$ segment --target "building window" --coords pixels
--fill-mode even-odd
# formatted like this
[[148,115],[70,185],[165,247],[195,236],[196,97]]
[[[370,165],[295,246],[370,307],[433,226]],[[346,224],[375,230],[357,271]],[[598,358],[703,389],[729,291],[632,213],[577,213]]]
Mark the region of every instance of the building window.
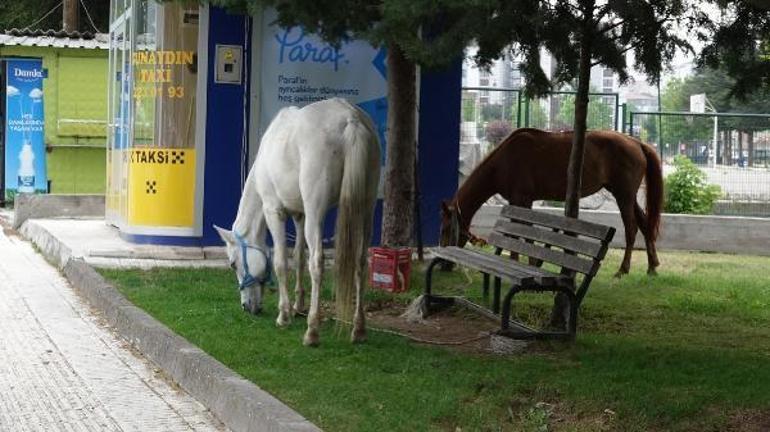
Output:
[[137,14],[134,52],[132,53],[134,114],[134,147],[195,148],[195,107],[197,80],[198,5],[194,3],[172,3],[158,4],[152,1],[143,1],[139,3],[142,13]]
[[510,87],[515,89],[521,88],[522,84],[522,76],[520,66],[521,68],[521,63],[517,62],[513,62],[512,65],[511,76],[511,80]]
[[604,92],[612,92],[614,89],[614,74],[611,69],[605,68],[603,71],[603,84],[602,84]]

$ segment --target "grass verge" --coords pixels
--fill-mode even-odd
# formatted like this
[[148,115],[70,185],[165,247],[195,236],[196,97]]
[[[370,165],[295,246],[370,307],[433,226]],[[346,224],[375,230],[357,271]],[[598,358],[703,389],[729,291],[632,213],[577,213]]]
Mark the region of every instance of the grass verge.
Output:
[[[321,348],[311,349],[300,346],[305,323],[298,319],[285,329],[275,328],[276,295],[267,295],[266,313],[256,318],[241,311],[232,271],[208,269],[104,270],[100,272],[131,300],[179,334],[268,391],[326,430],[345,431],[490,430],[520,431],[665,430],[682,431],[753,430],[739,419],[770,419],[770,258],[688,253],[662,253],[660,275],[651,279],[644,274],[643,253],[636,253],[632,274],[620,280],[611,278],[619,263],[619,252],[611,252],[582,306],[578,340],[573,344],[542,344],[524,354],[506,357],[462,353],[442,348],[420,346],[393,335],[371,332],[368,344],[351,346],[345,334],[338,335],[332,323],[324,324]],[[463,290],[478,287],[480,278],[457,271],[438,275],[434,283],[443,290]],[[518,312],[529,317],[547,315],[550,299],[548,295],[526,295]],[[405,303],[421,291],[423,272],[413,271],[412,290],[394,298]],[[372,301],[391,297],[381,292],[369,292]]]

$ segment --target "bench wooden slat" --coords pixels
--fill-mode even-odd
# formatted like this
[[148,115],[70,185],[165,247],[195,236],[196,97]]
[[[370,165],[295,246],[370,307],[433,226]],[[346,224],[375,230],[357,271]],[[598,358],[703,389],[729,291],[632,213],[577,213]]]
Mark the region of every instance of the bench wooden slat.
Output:
[[505,234],[536,241],[563,248],[578,253],[596,258],[600,258],[606,250],[606,246],[599,242],[585,240],[584,238],[571,237],[564,234],[544,229],[505,220],[498,220],[494,228],[494,230]]
[[614,228],[601,225],[581,220],[540,212],[525,208],[509,205],[502,208],[500,215],[503,217],[537,225],[552,227],[561,229],[565,231],[598,239],[604,241],[608,241],[614,233]]
[[491,244],[498,247],[530,257],[539,259],[549,263],[555,264],[564,268],[588,275],[593,275],[598,268],[592,260],[587,259],[574,255],[567,254],[563,252],[528,243],[522,240],[507,237],[503,234],[496,232],[492,232],[487,241]]
[[511,259],[509,256],[488,255],[480,252],[475,252],[481,256],[488,257],[494,259],[494,262],[502,265],[509,266],[518,270],[532,274],[536,276],[536,282],[543,283],[551,283],[552,280],[556,279],[567,282],[572,280],[571,277],[550,271]]
[[479,269],[495,276],[508,277],[505,272],[516,274],[515,282],[522,280],[529,282],[533,281],[537,285],[549,286],[562,285],[569,285],[573,282],[571,277],[552,272],[515,261],[507,257],[488,254],[478,251],[456,247],[437,248],[434,252],[436,256],[449,259],[463,265],[467,265],[470,261],[472,267],[485,267]]
[[509,266],[496,265],[485,259],[477,254],[461,248],[455,247],[448,247],[435,250],[434,254],[438,257],[450,260],[464,266],[471,267],[497,277],[505,278],[517,284],[530,285],[534,282],[535,276],[529,273],[522,272]]

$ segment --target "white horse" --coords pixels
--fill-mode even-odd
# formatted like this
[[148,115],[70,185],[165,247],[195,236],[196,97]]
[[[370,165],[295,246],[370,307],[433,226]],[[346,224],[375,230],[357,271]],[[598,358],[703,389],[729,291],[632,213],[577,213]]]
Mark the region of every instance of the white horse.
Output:
[[304,292],[301,281],[305,239],[309,250],[309,267],[312,283],[311,301],[307,319],[308,327],[303,340],[304,345],[315,346],[319,343],[320,312],[319,308],[323,269],[322,230],[326,212],[337,203],[338,209],[335,238],[336,292],[336,310],[341,319],[353,321],[352,342],[363,342],[366,338],[363,292],[366,282],[366,252],[371,236],[380,169],[380,147],[373,123],[364,111],[343,99],[336,98],[313,103],[302,108],[292,107],[284,108],[274,118],[263,137],[255,161],[246,181],[237,216],[230,231],[215,226],[226,245],[228,259],[238,278],[243,309],[255,314],[261,312],[263,286],[270,280],[271,260],[266,244],[266,227],[270,231],[274,244],[274,266],[280,294],[277,326],[287,326],[290,322],[292,314],[287,286],[287,257],[285,229],[286,217],[292,216],[296,230],[294,253],[296,276],[294,313],[304,310]]

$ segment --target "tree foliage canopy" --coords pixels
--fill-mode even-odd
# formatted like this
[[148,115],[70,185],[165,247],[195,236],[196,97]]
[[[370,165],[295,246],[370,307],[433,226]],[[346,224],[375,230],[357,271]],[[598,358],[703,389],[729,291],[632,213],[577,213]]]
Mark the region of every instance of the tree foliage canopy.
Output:
[[[476,57],[478,64],[488,64],[512,43],[511,52],[523,58],[522,73],[526,76],[528,94],[543,94],[555,85],[572,82],[578,77],[580,48],[586,34],[590,42],[592,65],[603,65],[613,70],[623,83],[630,79],[626,53],[635,53],[635,69],[646,74],[652,83],[657,81],[663,68],[671,61],[677,49],[691,49],[689,43],[675,31],[683,27],[693,31],[709,22],[708,18],[693,2],[653,0],[578,0],[528,1],[504,3],[480,32],[478,43],[480,48]],[[540,47],[548,50],[557,64],[551,82],[540,66]]]
[[[424,66],[433,67],[446,66],[457,60],[495,10],[499,2],[494,0],[474,0],[468,1],[446,0],[319,0],[312,2],[276,0],[211,0],[212,4],[253,13],[264,7],[274,7],[278,13],[277,23],[285,27],[300,26],[333,44],[338,44],[351,38],[363,39],[376,46],[395,43],[412,60]],[[428,36],[422,38],[421,31]]]
[[734,1],[718,0],[716,3],[723,8],[724,14],[723,22],[715,26],[713,36],[699,58],[699,64],[715,68],[721,68],[735,80],[730,94],[743,98],[748,97],[755,89],[770,89],[770,2],[758,0],[750,1]]
[[[574,81],[577,77],[581,35],[584,25],[584,0],[317,0],[312,2],[280,0],[211,0],[214,4],[252,13],[263,7],[275,7],[278,12],[277,22],[283,26],[301,25],[308,31],[319,35],[328,42],[338,44],[352,37],[366,40],[375,45],[395,42],[410,59],[423,66],[443,67],[457,60],[469,44],[476,43],[479,48],[474,58],[479,65],[488,66],[506,51],[522,59],[521,70],[526,79],[526,90],[529,95],[543,95],[556,85]],[[663,67],[672,59],[677,48],[689,49],[689,44],[675,32],[677,25],[693,29],[704,27],[709,19],[692,2],[684,0],[603,0],[595,2],[590,21],[593,63],[608,66],[625,82],[630,75],[625,53],[635,52],[635,68],[656,81]],[[542,48],[550,52],[557,64],[552,81],[540,65]]]

